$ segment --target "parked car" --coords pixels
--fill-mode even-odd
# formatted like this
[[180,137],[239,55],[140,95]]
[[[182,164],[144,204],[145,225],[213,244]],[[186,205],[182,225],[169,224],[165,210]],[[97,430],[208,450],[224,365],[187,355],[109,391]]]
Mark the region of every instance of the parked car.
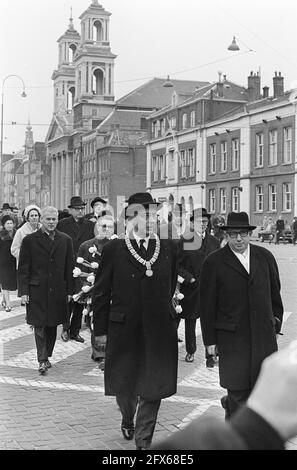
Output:
[[285,228],[279,238],[279,241],[281,241],[284,243],[292,243],[293,239],[293,236],[291,228],[289,224],[287,224],[286,223]]
[[258,237],[260,242],[269,241],[270,244],[273,240],[275,236],[275,233],[273,231],[269,230],[260,229],[258,233]]

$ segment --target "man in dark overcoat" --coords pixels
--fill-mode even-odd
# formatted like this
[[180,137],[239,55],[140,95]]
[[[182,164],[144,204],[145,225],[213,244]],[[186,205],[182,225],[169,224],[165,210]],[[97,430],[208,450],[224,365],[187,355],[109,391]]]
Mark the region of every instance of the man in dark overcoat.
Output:
[[39,364],[39,372],[44,375],[51,366],[49,359],[52,355],[57,335],[57,325],[64,323],[68,317],[68,303],[73,293],[73,277],[72,273],[74,262],[72,243],[70,237],[56,230],[58,219],[58,212],[56,208],[48,206],[43,209],[41,215],[42,227],[38,231],[28,235],[24,239],[21,246],[18,270],[18,294],[26,305],[26,320],[29,325],[33,325],[37,350],[37,357]]
[[[57,229],[62,232],[70,236],[72,240],[75,259],[77,256],[79,247],[84,242],[94,237],[94,223],[89,220],[85,219],[84,214],[86,203],[82,200],[80,196],[72,196],[69,207],[71,216],[63,219],[58,222]],[[64,342],[70,339],[83,343],[85,339],[79,334],[81,327],[83,306],[80,303],[70,302],[69,309],[69,319],[63,326],[63,330],[61,336]]]
[[[179,267],[178,271],[179,277],[181,283],[180,292],[185,296],[181,302],[182,311],[179,317],[185,319],[185,331],[186,353],[185,362],[193,362],[196,349],[196,322],[199,317],[199,294],[200,274],[203,262],[207,255],[220,248],[219,241],[214,237],[208,233],[207,228],[210,218],[210,214],[208,214],[205,208],[200,208],[194,210],[190,217],[190,227],[181,238],[180,245]],[[214,363],[214,358],[206,353],[207,367],[213,367]]]
[[201,273],[200,282],[200,317],[203,339],[204,343],[211,355],[218,349],[219,359],[220,386],[227,389],[227,397],[223,397],[221,402],[226,411],[226,418],[230,417],[242,403],[246,401],[257,379],[262,362],[267,356],[277,350],[277,335],[281,329],[283,313],[283,307],[280,291],[280,281],[277,263],[271,252],[266,249],[256,245],[250,244],[250,237],[255,226],[249,224],[248,215],[244,212],[237,213],[231,212],[228,216],[225,227],[227,244],[221,249],[209,255],[204,262]]
[[[178,356],[176,315],[172,302],[177,280],[177,244],[170,240],[161,240],[156,234],[157,217],[156,212],[157,205],[149,193],[136,193],[129,198],[126,210],[127,228],[125,237],[110,241],[103,247],[101,263],[97,272],[94,288],[93,300],[94,332],[98,345],[106,344],[105,375],[105,394],[115,396],[122,415],[121,429],[125,439],[132,440],[135,434],[136,449],[148,449],[151,443],[161,400],[176,393],[177,381],[177,360]],[[133,420],[138,406],[135,426]]]

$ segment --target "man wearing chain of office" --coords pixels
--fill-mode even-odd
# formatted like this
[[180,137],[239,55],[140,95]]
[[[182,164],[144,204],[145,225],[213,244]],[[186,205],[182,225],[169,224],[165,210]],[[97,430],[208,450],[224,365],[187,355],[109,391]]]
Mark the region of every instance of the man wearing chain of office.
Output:
[[177,381],[177,363],[178,355],[176,317],[172,302],[177,280],[177,245],[171,240],[160,240],[157,234],[157,204],[149,193],[136,193],[129,197],[127,206],[124,211],[126,223],[125,235],[109,242],[103,247],[101,263],[95,279],[93,299],[94,330],[96,343],[99,347],[106,344],[105,381],[105,395],[115,396],[122,415],[121,429],[124,439],[131,440],[135,437],[136,449],[146,449],[150,448],[161,400],[176,393]]

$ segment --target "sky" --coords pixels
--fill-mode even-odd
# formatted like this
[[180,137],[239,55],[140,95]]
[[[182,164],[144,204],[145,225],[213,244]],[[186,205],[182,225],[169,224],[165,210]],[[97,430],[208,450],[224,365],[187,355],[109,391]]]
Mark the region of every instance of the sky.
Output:
[[[261,87],[268,85],[272,92],[272,78],[275,71],[283,73],[286,90],[297,87],[296,21],[297,13],[297,0],[183,0],[99,0],[103,7],[112,14],[110,22],[110,42],[112,52],[117,55],[115,63],[115,94],[116,100],[154,77],[196,80],[217,82],[219,71],[236,83],[247,86],[247,78],[251,71],[261,71]],[[72,6],[74,26],[80,32],[80,15],[91,4],[91,0],[0,0],[0,85],[4,98],[4,128],[3,153],[9,153],[20,150],[24,144],[26,126],[29,119],[33,129],[35,141],[44,141],[46,136],[53,112],[53,83],[50,77],[58,64],[58,49],[57,40],[67,29]],[[9,74],[17,75],[24,80],[27,98],[21,98],[22,84],[21,79],[12,77],[6,80],[3,90],[1,84]],[[227,51],[234,35],[240,48],[238,52]]]

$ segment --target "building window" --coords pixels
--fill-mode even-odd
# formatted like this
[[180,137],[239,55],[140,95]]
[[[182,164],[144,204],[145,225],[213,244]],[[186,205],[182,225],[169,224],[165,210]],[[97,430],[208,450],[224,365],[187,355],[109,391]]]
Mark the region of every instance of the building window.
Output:
[[187,113],[183,114],[182,119],[182,129],[186,129],[187,127],[187,114],[185,114]]
[[221,172],[226,172],[227,170],[227,143],[225,140],[223,143],[222,141],[220,145],[221,151]]
[[291,187],[291,183],[284,183],[283,186],[283,211],[286,212],[291,212],[292,206],[292,200]]
[[257,185],[256,188],[256,211],[259,212],[263,212],[263,185]]
[[232,146],[231,165],[231,170],[233,171],[237,171],[239,168],[239,139],[235,138],[237,139],[232,139]]
[[269,152],[268,165],[271,166],[276,165],[277,163],[277,130],[273,130],[269,132]]
[[235,188],[232,188],[231,197],[231,210],[234,212],[238,212],[239,210],[239,190],[237,187],[233,187]]
[[270,184],[268,188],[269,200],[269,211],[274,212],[278,211],[277,210],[277,197],[276,184]]
[[256,135],[256,167],[263,167],[264,146],[263,140],[263,133],[260,133]]
[[172,116],[170,120],[170,124],[172,129],[175,129],[176,127],[176,117],[174,116]]
[[191,148],[188,150],[189,168],[189,177],[194,177],[195,175],[195,153],[193,148]]
[[210,158],[209,163],[209,172],[210,174],[214,174],[216,171],[216,144],[210,144],[210,148],[209,146],[210,151],[209,158]]
[[152,157],[152,164],[153,180],[154,182],[158,181],[158,157]]
[[220,191],[220,213],[222,214],[226,213],[226,190],[225,188],[221,188]]
[[195,111],[191,111],[190,118],[190,125],[191,127],[195,127],[196,121],[195,123],[196,119],[196,115]]
[[160,132],[162,136],[165,134],[165,121],[166,120],[162,119],[160,121]]
[[186,173],[186,152],[185,150],[181,150],[180,152],[180,156],[181,174],[181,178],[186,178],[187,174]]
[[292,127],[286,127],[288,128],[284,128],[284,138],[283,157],[283,163],[286,164],[292,163]]
[[215,191],[216,190],[213,189],[209,190],[209,209],[210,213],[214,214],[215,212]]
[[161,180],[165,180],[166,173],[165,168],[165,157],[166,156],[162,155],[159,157],[160,173],[160,178]]

